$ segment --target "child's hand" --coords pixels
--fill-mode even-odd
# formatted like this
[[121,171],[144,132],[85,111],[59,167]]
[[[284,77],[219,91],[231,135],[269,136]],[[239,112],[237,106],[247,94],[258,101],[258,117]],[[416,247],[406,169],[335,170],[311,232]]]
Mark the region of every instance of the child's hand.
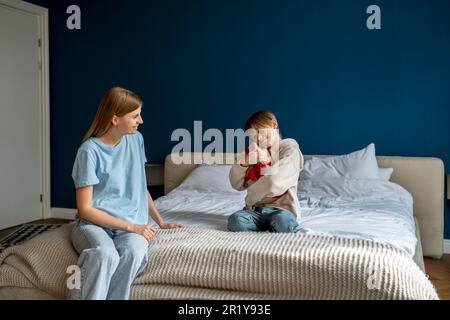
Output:
[[252,143],[249,147],[245,149],[245,164],[246,166],[255,165],[258,161],[258,145],[254,143]]
[[258,163],[262,163],[271,162],[271,157],[269,152],[266,148],[262,148],[258,147],[257,150],[258,159]]
[[262,162],[269,162],[271,161],[271,157],[269,152],[266,148],[262,148],[257,145],[256,143],[252,143],[249,147],[245,149],[245,160],[243,164],[244,165],[246,166],[255,165]]

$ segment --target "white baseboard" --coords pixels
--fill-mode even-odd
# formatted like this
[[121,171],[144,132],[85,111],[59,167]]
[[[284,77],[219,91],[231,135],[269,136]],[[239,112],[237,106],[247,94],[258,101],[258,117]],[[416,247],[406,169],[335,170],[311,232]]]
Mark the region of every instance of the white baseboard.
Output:
[[450,239],[444,239],[444,253],[446,254],[450,254]]
[[60,208],[52,207],[51,210],[51,218],[63,219],[74,220],[77,212],[77,210],[75,209]]

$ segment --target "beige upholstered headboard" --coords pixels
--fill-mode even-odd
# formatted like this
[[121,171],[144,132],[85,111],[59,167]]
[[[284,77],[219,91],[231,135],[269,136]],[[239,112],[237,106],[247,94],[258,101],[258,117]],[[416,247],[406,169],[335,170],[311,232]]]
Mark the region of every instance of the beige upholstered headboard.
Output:
[[[377,157],[379,167],[390,167],[394,168],[394,172],[390,180],[402,186],[412,194],[414,201],[414,214],[419,223],[419,227],[421,236],[424,256],[436,258],[441,258],[443,254],[444,206],[444,165],[442,160],[437,158],[423,157],[402,157],[381,156]],[[164,181],[165,194],[176,188],[197,165],[193,164],[184,164],[178,165],[173,162],[169,154],[165,160]],[[311,156],[305,156],[305,161],[309,160]],[[215,157],[225,157],[224,153]],[[192,160],[195,154],[191,154]]]

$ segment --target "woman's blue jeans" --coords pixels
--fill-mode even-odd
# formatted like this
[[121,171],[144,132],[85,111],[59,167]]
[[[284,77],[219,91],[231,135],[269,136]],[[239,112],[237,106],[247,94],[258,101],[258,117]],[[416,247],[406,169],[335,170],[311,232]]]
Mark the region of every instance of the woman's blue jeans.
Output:
[[294,215],[289,211],[273,207],[257,207],[254,211],[250,210],[241,210],[234,213],[228,218],[228,229],[231,231],[268,231],[280,233],[295,233],[300,229],[297,221]]
[[133,233],[101,227],[84,220],[77,220],[76,224],[72,232],[72,242],[75,249],[80,255],[78,262],[81,272],[81,287],[70,291],[69,299],[74,300],[125,300],[129,298],[130,290],[131,285],[136,277],[144,270],[148,261],[148,242],[143,236]]

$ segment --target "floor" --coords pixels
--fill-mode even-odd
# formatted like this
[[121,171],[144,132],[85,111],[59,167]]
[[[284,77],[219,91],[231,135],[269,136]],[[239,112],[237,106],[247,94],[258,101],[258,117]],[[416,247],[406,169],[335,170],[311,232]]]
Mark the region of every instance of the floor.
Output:
[[439,260],[428,258],[424,259],[425,263],[425,267],[426,271],[437,290],[440,298],[443,300],[450,300],[450,254],[445,254],[441,260]]
[[[71,220],[55,219],[48,219],[44,220],[39,220],[28,223],[30,224],[59,224],[71,222]],[[0,239],[1,239],[20,228],[23,225],[19,225],[21,226],[18,226],[6,229],[0,230]]]
[[[450,300],[450,254],[447,254],[440,260],[425,258],[425,267],[428,275],[435,286],[441,299],[446,300]],[[35,221],[32,223],[47,223],[52,224],[65,223],[70,222],[70,220],[52,219],[43,220]],[[0,240],[4,237],[13,232],[21,226],[0,230]]]

